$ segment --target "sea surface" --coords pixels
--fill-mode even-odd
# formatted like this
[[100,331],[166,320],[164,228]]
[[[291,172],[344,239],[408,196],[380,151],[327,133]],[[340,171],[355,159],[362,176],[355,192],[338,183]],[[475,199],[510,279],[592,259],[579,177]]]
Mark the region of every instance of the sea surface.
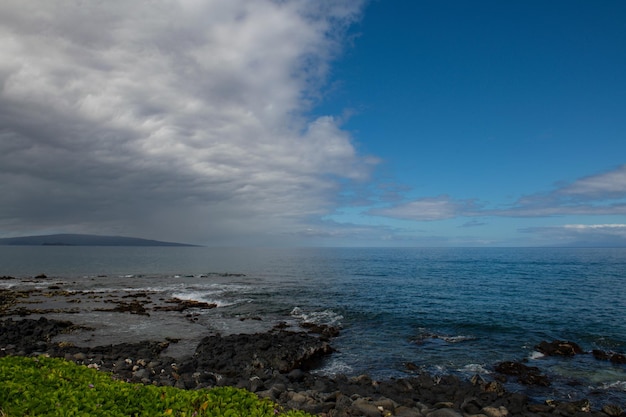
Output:
[[[493,368],[499,361],[526,360],[528,366],[537,366],[554,381],[550,388],[527,388],[508,382],[507,388],[526,393],[536,400],[589,398],[593,404],[614,403],[626,405],[626,366],[594,359],[592,355],[578,355],[572,358],[542,357],[534,348],[540,341],[567,340],[575,342],[588,351],[595,349],[626,353],[626,248],[603,249],[567,248],[257,248],[26,247],[0,246],[0,275],[28,278],[43,273],[70,290],[103,292],[148,291],[170,297],[216,303],[218,308],[198,311],[188,325],[168,321],[166,314],[153,320],[131,315],[122,324],[112,313],[94,312],[68,319],[102,323],[92,342],[178,337],[193,343],[199,335],[263,331],[280,322],[313,322],[341,327],[341,335],[332,342],[337,351],[325,362],[318,373],[356,375],[366,373],[378,379],[411,376],[407,363],[434,374],[456,374],[465,379],[478,373],[488,380],[494,377]],[[2,286],[42,286],[41,282],[26,279],[3,281]]]

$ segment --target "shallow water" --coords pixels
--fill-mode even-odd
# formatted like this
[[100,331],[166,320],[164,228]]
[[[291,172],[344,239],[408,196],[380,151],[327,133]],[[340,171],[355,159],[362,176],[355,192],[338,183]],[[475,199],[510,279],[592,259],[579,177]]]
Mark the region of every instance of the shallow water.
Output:
[[97,344],[102,340],[168,337],[183,339],[172,351],[181,355],[193,349],[198,338],[211,332],[234,333],[265,330],[281,320],[293,324],[310,321],[342,326],[342,333],[333,343],[338,350],[320,372],[356,374],[369,373],[378,378],[405,376],[408,362],[434,373],[456,373],[468,377],[478,372],[488,377],[495,362],[526,359],[550,375],[556,383],[550,389],[528,391],[536,398],[561,397],[608,399],[626,404],[626,366],[597,361],[589,354],[570,359],[544,358],[532,348],[542,340],[566,339],[579,343],[585,350],[598,349],[626,352],[626,249],[561,249],[553,248],[461,249],[388,249],[331,248],[255,249],[65,247],[0,247],[0,274],[25,278],[45,272],[49,278],[40,282],[0,281],[1,286],[15,285],[46,288],[53,282],[62,284],[63,290],[109,292],[149,291],[155,300],[174,297],[218,304],[216,309],[194,312],[193,317],[153,312],[149,318],[127,314],[124,323],[119,323],[119,314],[83,311],[66,319],[103,324],[81,341]]

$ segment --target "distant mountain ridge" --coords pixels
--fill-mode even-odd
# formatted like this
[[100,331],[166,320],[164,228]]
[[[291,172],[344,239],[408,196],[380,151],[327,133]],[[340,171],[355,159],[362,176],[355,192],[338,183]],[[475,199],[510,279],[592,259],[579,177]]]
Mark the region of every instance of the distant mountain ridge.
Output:
[[197,245],[180,243],[159,241],[132,237],[110,236],[79,234],[54,234],[50,235],[29,236],[6,238],[0,238],[0,245],[27,246],[149,246],[154,247],[158,246],[165,247],[192,247]]

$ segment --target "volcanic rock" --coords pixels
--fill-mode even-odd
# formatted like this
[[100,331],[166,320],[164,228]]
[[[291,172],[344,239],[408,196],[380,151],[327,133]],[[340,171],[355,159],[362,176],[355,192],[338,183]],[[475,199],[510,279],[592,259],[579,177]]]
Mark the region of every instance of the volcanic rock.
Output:
[[550,342],[542,341],[539,345],[535,346],[535,349],[544,354],[548,356],[575,356],[573,355],[584,353],[581,347],[577,344],[573,342],[565,341],[561,341],[557,340],[557,341]]
[[258,371],[277,371],[281,373],[287,373],[296,369],[308,370],[322,357],[331,353],[332,349],[328,343],[308,334],[282,331],[268,333],[232,335],[228,336],[209,336],[202,339],[196,350],[193,360],[196,368],[213,371],[225,375],[253,375]]
[[531,367],[518,362],[506,361],[496,364],[495,371],[502,374],[512,376],[517,376],[520,383],[526,385],[549,386],[550,384],[547,376],[541,374],[539,368],[535,367]]

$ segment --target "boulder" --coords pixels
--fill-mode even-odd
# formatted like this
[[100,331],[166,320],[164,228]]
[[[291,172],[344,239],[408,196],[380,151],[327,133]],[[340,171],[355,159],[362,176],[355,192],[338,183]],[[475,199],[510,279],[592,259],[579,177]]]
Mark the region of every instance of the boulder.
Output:
[[597,349],[592,350],[593,357],[599,360],[606,360],[606,361],[610,360],[611,356],[611,354],[605,351]]
[[77,327],[68,321],[47,320],[44,316],[37,320],[30,319],[14,320],[10,318],[0,322],[0,345],[3,349],[0,350],[0,356],[21,352],[28,354],[35,352],[41,349],[45,350],[53,337],[64,332],[68,332]]
[[611,404],[607,404],[602,407],[602,411],[609,416],[614,417],[618,417],[622,415],[623,411],[621,407],[617,405]]
[[395,417],[422,417],[422,415],[418,410],[402,406],[401,406],[396,409]]
[[489,407],[485,407],[481,410],[482,414],[486,415],[488,417],[506,417],[509,415],[509,411],[505,407],[501,406],[499,407],[487,406]]
[[341,333],[338,327],[322,324],[311,323],[307,322],[304,322],[299,325],[303,328],[306,329],[311,333],[318,334],[323,338],[327,340],[336,337]]
[[502,374],[512,376],[517,376],[518,381],[525,385],[550,386],[550,383],[547,376],[541,374],[539,368],[528,366],[518,362],[506,361],[496,364],[495,371]]
[[371,402],[363,398],[359,398],[352,403],[352,408],[358,412],[358,415],[369,417],[381,417],[383,409],[378,407]]
[[193,361],[194,368],[201,370],[211,370],[218,373],[230,376],[252,375],[259,371],[267,372],[277,371],[281,373],[288,373],[296,369],[308,370],[322,357],[329,354],[333,351],[329,344],[311,335],[285,331],[264,333],[232,335],[223,337],[218,335],[205,337],[199,344],[194,354]]
[[610,358],[610,362],[614,363],[615,364],[626,364],[626,355],[618,353],[614,353]]
[[584,353],[581,347],[577,344],[573,342],[567,341],[563,341],[555,340],[557,341],[550,342],[542,341],[539,345],[535,346],[535,349],[544,354],[548,356],[575,356],[573,355]]
[[594,349],[592,352],[593,355],[596,359],[609,361],[615,364],[626,364],[626,355],[619,353],[612,352],[608,352],[601,350]]
[[430,412],[425,416],[427,417],[464,417],[460,413],[451,408],[442,408]]

